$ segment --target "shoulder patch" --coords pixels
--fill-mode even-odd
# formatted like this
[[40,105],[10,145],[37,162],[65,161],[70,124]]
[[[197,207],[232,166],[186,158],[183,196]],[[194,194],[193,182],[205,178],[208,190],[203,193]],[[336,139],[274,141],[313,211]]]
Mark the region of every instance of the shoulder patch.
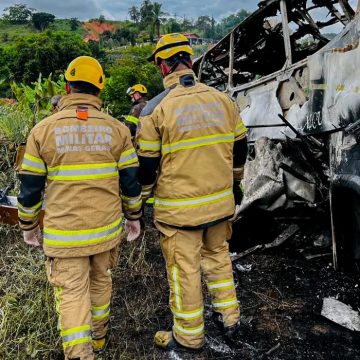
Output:
[[157,105],[168,95],[172,88],[168,88],[153,98],[149,101],[148,101],[146,105],[142,110],[140,114],[140,116],[146,116],[152,114]]

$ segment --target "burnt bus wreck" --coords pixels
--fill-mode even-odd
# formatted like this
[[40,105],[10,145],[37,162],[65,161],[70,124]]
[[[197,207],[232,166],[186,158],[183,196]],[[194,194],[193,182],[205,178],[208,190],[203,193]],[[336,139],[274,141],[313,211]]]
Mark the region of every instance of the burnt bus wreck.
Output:
[[[322,212],[328,220],[328,227],[331,231],[334,268],[359,271],[360,267],[360,63],[359,33],[360,29],[359,4],[345,0],[263,0],[258,5],[258,9],[194,63],[195,71],[202,82],[226,92],[237,102],[242,117],[248,129],[248,139],[251,149],[244,176],[244,196],[238,217],[239,221],[253,211],[276,214],[280,217],[290,213],[293,218],[302,216],[316,217]],[[330,40],[329,33],[339,33]]]

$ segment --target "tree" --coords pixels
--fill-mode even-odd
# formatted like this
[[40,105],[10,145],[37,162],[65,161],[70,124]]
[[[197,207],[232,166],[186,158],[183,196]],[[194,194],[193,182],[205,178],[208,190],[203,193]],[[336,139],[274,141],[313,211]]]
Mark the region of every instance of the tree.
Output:
[[182,31],[186,31],[190,30],[193,26],[193,25],[192,21],[184,17],[183,20],[180,25],[182,30]]
[[105,30],[100,36],[102,40],[106,42],[110,40],[112,38],[113,34],[110,30]]
[[212,21],[210,17],[208,16],[199,16],[197,20],[195,25],[202,33],[202,37],[204,38],[208,38],[211,31],[211,27]]
[[220,22],[219,27],[218,36],[221,37],[225,36],[228,33],[235,27],[251,14],[252,13],[245,11],[247,10],[242,9],[235,14],[232,14],[227,17],[226,17]]
[[52,23],[54,23],[55,19],[55,16],[52,14],[44,12],[38,12],[32,14],[32,20],[31,20],[34,27],[38,30],[42,31],[46,28]]
[[181,32],[181,25],[173,18],[169,18],[171,19],[168,19],[165,25],[166,31],[168,33],[172,33]]
[[135,6],[133,6],[129,9],[128,13],[130,17],[131,20],[136,24],[138,24],[140,19],[140,13],[139,9]]
[[152,9],[153,20],[153,24],[156,30],[156,34],[159,39],[160,35],[160,25],[163,20],[165,20],[161,17],[167,14],[161,10],[161,8],[162,4],[155,2],[154,3]]
[[89,40],[88,43],[87,43],[90,50],[92,56],[101,62],[107,61],[106,60],[106,52],[100,46],[99,41]]
[[147,28],[150,25],[152,25],[153,15],[152,11],[153,7],[153,5],[150,0],[144,0],[140,8],[140,28],[143,29]]
[[81,55],[92,55],[89,48],[80,35],[67,32],[52,32],[48,30],[44,32],[20,37],[11,45],[7,45],[4,49],[10,76],[17,82],[29,83],[37,80],[40,72],[45,78],[51,74],[62,73],[73,59]]
[[211,20],[211,30],[209,34],[209,38],[213,39],[214,38],[215,38],[216,31],[215,29],[215,25],[216,23],[214,18],[212,15]]
[[69,23],[71,30],[72,31],[76,31],[80,25],[80,21],[76,18],[71,18],[69,19]]
[[12,24],[23,24],[28,23],[34,10],[27,7],[27,5],[21,4],[15,4],[15,5],[5,8],[4,11],[3,20],[8,21]]
[[122,28],[116,30],[114,35],[113,36],[120,44],[121,45],[125,45],[129,43],[131,43],[131,45],[135,45],[135,35],[130,29],[126,28]]
[[9,97],[11,94],[9,83],[10,74],[8,66],[8,62],[9,60],[6,51],[7,46],[3,46],[5,47],[0,47],[0,97]]

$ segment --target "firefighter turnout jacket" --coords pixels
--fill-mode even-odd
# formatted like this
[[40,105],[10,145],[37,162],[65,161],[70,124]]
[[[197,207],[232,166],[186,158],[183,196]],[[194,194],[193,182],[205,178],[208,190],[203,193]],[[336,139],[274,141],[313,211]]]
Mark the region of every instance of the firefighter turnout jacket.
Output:
[[[155,220],[172,226],[193,228],[213,225],[232,216],[234,211],[233,179],[239,176],[241,166],[245,163],[247,150],[246,139],[246,129],[240,117],[236,104],[225,94],[202,83],[198,83],[192,70],[181,70],[168,75],[164,80],[164,86],[166,90],[148,102],[141,114],[136,137],[140,165],[139,178],[142,188],[143,198],[147,198],[156,182],[155,192],[154,211]],[[159,167],[158,178],[156,172]]]
[[100,111],[102,101],[96,96],[84,94],[70,94],[61,98],[59,105],[59,112],[43,120],[33,128],[28,139],[20,175],[21,184],[18,203],[20,227],[24,230],[29,230],[37,226],[45,192],[44,243],[44,251],[47,256],[64,258],[94,255],[112,249],[118,243],[122,229],[122,216],[132,220],[138,219],[141,215],[141,189],[137,180],[138,160],[128,129],[114,118]]

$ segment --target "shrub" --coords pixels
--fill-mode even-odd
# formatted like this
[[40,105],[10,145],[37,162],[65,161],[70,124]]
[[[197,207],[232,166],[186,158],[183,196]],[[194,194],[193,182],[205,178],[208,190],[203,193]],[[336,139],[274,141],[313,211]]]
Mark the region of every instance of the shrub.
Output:
[[110,76],[107,81],[102,96],[106,105],[115,117],[128,113],[131,107],[131,103],[126,93],[127,88],[137,83],[141,83],[146,86],[148,90],[149,98],[152,98],[163,90],[162,79],[161,75],[157,67],[147,61],[147,57],[151,54],[152,49],[149,45],[142,47],[129,47],[111,56],[115,59],[113,64],[108,71]]

